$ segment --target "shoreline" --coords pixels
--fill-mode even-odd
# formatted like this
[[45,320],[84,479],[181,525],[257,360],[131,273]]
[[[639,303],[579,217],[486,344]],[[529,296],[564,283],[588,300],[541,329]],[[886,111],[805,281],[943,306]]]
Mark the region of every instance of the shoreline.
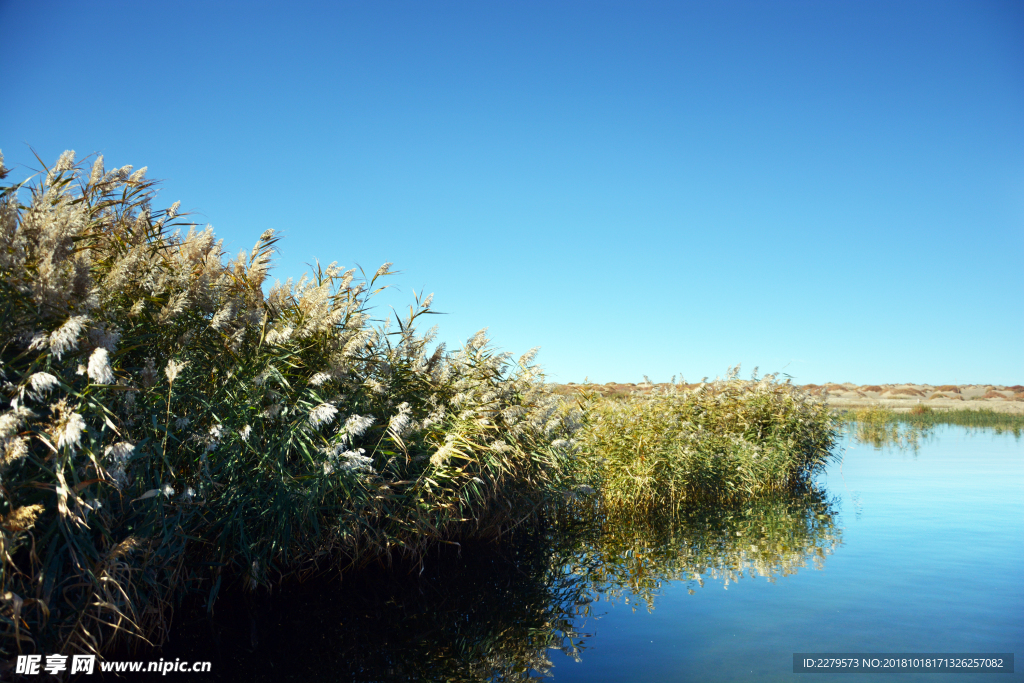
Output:
[[937,412],[970,411],[990,410],[994,412],[1010,414],[1024,414],[1024,401],[1001,401],[988,399],[980,400],[960,400],[938,399],[934,400],[876,399],[867,398],[859,399],[829,397],[827,400],[830,407],[838,409],[854,409],[874,407],[883,407],[898,412],[908,412],[917,407],[927,407]]
[[[939,411],[984,410],[1012,414],[1024,414],[1024,386],[986,385],[981,384],[959,385],[929,385],[905,384],[864,385],[827,383],[823,385],[794,385],[817,396],[825,396],[829,406],[838,409],[853,409],[873,407],[882,407],[898,412],[906,412],[922,406]],[[585,388],[604,397],[621,398],[635,394],[647,394],[666,390],[673,386],[669,383],[622,383],[610,382],[605,384],[552,384],[555,393],[566,394]],[[696,383],[674,385],[686,389],[693,389],[701,385]]]

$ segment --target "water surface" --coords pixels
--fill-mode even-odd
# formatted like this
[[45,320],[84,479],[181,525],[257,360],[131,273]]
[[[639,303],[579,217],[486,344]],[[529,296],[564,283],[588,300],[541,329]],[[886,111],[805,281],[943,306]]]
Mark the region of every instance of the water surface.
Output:
[[[792,674],[792,652],[1009,652],[1024,653],[1024,475],[1024,444],[1012,437],[951,427],[937,429],[915,452],[873,448],[846,442],[843,463],[832,466],[818,481],[834,498],[843,542],[818,570],[805,570],[771,583],[759,578],[745,578],[737,582],[712,581],[691,595],[680,583],[667,584],[651,612],[634,613],[626,604],[607,605],[603,615],[586,626],[596,634],[580,663],[563,657],[552,656],[557,681],[673,680],[849,680],[849,674]],[[955,674],[955,680],[1023,680],[1020,664],[1014,674]],[[914,680],[935,674],[891,674],[897,680]],[[873,681],[887,677],[872,673]]]

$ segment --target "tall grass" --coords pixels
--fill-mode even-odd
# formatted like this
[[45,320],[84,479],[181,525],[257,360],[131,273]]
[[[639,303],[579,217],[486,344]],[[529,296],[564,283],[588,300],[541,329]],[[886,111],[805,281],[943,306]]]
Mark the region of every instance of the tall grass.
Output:
[[2,410],[0,417],[0,546],[3,637],[0,652],[101,652],[118,633],[162,641],[175,594],[201,588],[213,603],[224,577],[239,577],[251,586],[268,585],[284,574],[396,554],[416,555],[430,544],[468,536],[493,536],[529,517],[572,480],[573,461],[551,442],[572,435],[579,417],[544,390],[531,352],[517,360],[491,349],[482,331],[452,354],[416,330],[421,318],[430,312],[430,298],[418,300],[403,317],[377,324],[370,319],[369,302],[390,272],[388,263],[371,274],[318,265],[312,276],[264,289],[276,237],[268,230],[251,249],[229,260],[211,230],[190,225],[174,207],[154,209],[154,185],[140,168],[104,169],[101,156],[87,170],[68,152],[30,183],[0,188],[0,346]]
[[587,426],[578,436],[579,446],[600,484],[602,497],[608,508],[632,511],[676,509],[694,504],[734,502],[796,489],[830,461],[839,425],[824,401],[770,375],[745,381],[738,378],[738,365],[725,379],[702,384],[691,390],[676,385],[662,392],[616,400],[593,400]]
[[895,419],[903,423],[924,428],[940,425],[950,425],[961,426],[973,429],[986,429],[1000,433],[1008,431],[1019,437],[1024,429],[1024,414],[1001,412],[988,409],[936,409],[926,406],[916,406],[909,411],[897,413]]
[[988,409],[936,409],[926,406],[916,406],[909,411],[897,411],[881,406],[874,406],[866,408],[847,410],[841,413],[841,418],[849,427],[854,438],[860,442],[870,444],[877,448],[890,446],[902,449],[917,449],[922,438],[926,437],[935,426],[952,425],[998,433],[1009,432],[1019,439],[1024,428],[1024,414],[999,412]]

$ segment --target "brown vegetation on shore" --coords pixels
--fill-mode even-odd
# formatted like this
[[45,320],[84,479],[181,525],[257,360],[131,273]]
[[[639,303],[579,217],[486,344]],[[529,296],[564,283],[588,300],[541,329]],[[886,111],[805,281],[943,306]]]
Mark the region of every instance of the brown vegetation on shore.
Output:
[[[824,396],[830,406],[841,409],[866,407],[875,405],[898,411],[906,411],[926,400],[932,409],[987,409],[999,412],[1024,413],[1024,387],[1017,385],[1008,386],[987,384],[955,385],[890,384],[878,385],[856,385],[851,383],[839,384],[830,382],[823,384],[806,384],[798,388],[814,396]],[[636,394],[651,394],[672,387],[673,383],[654,383],[647,381],[639,383],[626,383],[610,382],[598,385],[578,385],[573,383],[551,385],[555,393],[570,394],[581,387],[586,386],[588,390],[609,398],[626,398]],[[698,384],[677,384],[688,389],[695,388]]]

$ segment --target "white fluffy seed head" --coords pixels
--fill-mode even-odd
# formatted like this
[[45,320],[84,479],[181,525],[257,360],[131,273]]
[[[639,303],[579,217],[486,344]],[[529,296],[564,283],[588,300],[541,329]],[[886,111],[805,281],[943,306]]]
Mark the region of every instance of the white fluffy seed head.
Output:
[[272,345],[281,345],[285,343],[290,339],[295,330],[292,326],[287,326],[280,330],[272,330],[267,333],[265,339],[266,343]]
[[472,337],[468,340],[466,346],[473,351],[479,350],[487,344],[487,339],[486,335],[488,327],[480,330]]
[[62,448],[66,446],[73,450],[80,445],[81,436],[84,431],[86,426],[83,418],[78,412],[72,412],[66,418],[58,427],[56,435],[57,447]]
[[53,182],[58,175],[73,168],[75,159],[75,152],[72,150],[67,150],[61,155],[56,163],[48,170],[46,181],[48,184]]
[[340,454],[340,465],[343,470],[350,471],[362,471],[371,473],[375,472],[372,466],[372,458],[364,455],[365,450],[361,448],[347,451]]
[[186,362],[179,362],[174,360],[170,360],[165,368],[165,375],[170,383],[173,383],[187,364]]
[[105,455],[113,462],[123,464],[132,454],[134,450],[134,445],[124,442],[119,442],[106,448]]
[[370,416],[351,415],[346,421],[344,429],[346,433],[353,438],[358,438],[374,423],[375,419]]
[[93,352],[90,357],[87,371],[90,378],[96,383],[109,385],[114,383],[115,377],[109,363],[109,355],[107,349],[102,347],[98,347]]
[[309,423],[314,428],[318,428],[323,425],[329,425],[336,417],[338,410],[335,406],[329,403],[322,403],[311,411],[309,417]]
[[451,442],[447,442],[436,451],[430,458],[430,462],[433,466],[438,467],[444,464],[450,456],[454,450],[454,446]]
[[90,183],[95,184],[101,181],[104,175],[104,170],[103,155],[99,155],[96,159],[92,167],[90,177]]
[[116,329],[109,329],[105,327],[91,328],[88,333],[88,337],[93,346],[102,347],[111,352],[117,351],[117,345],[121,337],[120,331]]
[[72,316],[59,328],[50,334],[49,345],[51,352],[58,360],[67,352],[76,348],[78,344],[78,338],[82,330],[83,326],[89,319],[85,316]]
[[0,441],[0,465],[8,465],[28,455],[28,439],[21,437],[17,437]]
[[53,169],[56,172],[64,172],[72,169],[74,165],[76,155],[74,150],[67,150],[60,156]]
[[537,355],[541,347],[535,347],[522,355],[519,361],[519,365],[524,368],[528,366],[533,362]]
[[219,330],[224,326],[233,318],[235,306],[230,303],[220,309],[213,317],[209,325],[214,329]]
[[404,437],[410,426],[412,421],[411,414],[411,408],[408,402],[403,402],[398,408],[398,413],[389,419],[389,431],[400,438]]
[[58,379],[52,374],[44,372],[37,372],[29,377],[29,382],[34,392],[38,394],[44,394],[48,393],[59,385]]

